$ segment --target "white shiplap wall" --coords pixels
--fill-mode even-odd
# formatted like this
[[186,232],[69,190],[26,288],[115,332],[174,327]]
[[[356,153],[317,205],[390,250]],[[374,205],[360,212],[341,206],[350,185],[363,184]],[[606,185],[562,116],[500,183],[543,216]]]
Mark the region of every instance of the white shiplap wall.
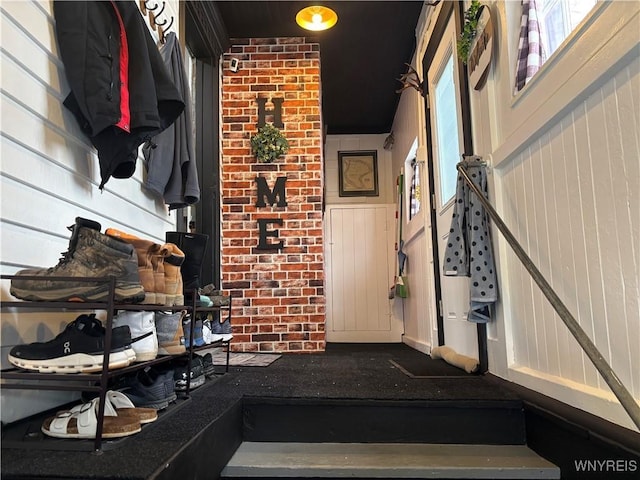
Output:
[[[493,132],[484,123],[484,137],[493,137],[494,187],[498,208],[511,230],[635,399],[640,399],[640,31],[640,10],[637,2],[606,2],[599,5],[553,56],[528,86],[515,98],[503,94],[511,88],[510,64],[499,62],[487,96],[479,108],[493,109]],[[499,360],[492,365],[497,374],[629,428],[635,428],[586,355],[504,241],[498,241],[502,302],[499,317],[503,336],[489,346],[493,353],[503,349],[506,369]],[[500,52],[507,51],[504,38]]]
[[[640,291],[638,271],[640,263],[640,134],[640,61],[636,58],[548,130],[530,141],[524,150],[500,169],[506,221],[567,306],[635,397],[640,397]],[[514,319],[514,364],[596,388],[604,388],[604,382],[515,258],[509,258],[508,267],[518,310],[511,312]]]
[[[133,178],[124,180],[110,179],[102,193],[98,188],[100,179],[97,156],[90,142],[80,130],[75,119],[62,103],[69,91],[63,65],[58,55],[52,11],[53,2],[1,0],[0,5],[1,44],[0,49],[0,113],[1,117],[0,140],[0,261],[2,274],[12,274],[20,268],[54,266],[68,245],[69,232],[66,228],[79,216],[96,220],[105,228],[114,227],[147,238],[163,241],[165,232],[174,229],[175,215],[170,215],[162,201],[151,196],[142,189],[143,167],[140,160]],[[2,312],[1,364],[7,367],[6,354],[14,344],[49,340],[78,314],[65,314],[42,311],[36,314],[21,312]],[[38,392],[2,389],[2,422],[9,422],[67,401],[78,394],[42,391]],[[177,1],[169,1],[163,14],[178,17]],[[10,300],[8,281],[1,284],[0,299]]]

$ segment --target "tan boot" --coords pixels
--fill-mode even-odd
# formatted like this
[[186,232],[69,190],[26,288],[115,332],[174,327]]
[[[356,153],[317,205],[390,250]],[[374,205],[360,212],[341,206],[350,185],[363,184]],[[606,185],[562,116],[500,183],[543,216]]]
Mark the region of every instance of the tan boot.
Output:
[[164,261],[167,254],[167,249],[164,245],[154,244],[154,248],[152,249],[151,260],[153,271],[156,294],[156,303],[163,305],[174,305],[167,302]]
[[166,296],[165,301],[165,305],[171,306],[184,304],[183,283],[181,272],[181,267],[185,259],[185,255],[175,244],[167,243],[162,246],[163,253],[165,251],[164,262],[164,279]]
[[142,304],[157,304],[157,291],[152,260],[154,252],[159,252],[160,246],[149,240],[145,240],[128,233],[117,230],[109,227],[104,233],[111,237],[117,238],[132,245],[136,250],[138,261],[138,269],[141,283],[145,292],[145,298]]

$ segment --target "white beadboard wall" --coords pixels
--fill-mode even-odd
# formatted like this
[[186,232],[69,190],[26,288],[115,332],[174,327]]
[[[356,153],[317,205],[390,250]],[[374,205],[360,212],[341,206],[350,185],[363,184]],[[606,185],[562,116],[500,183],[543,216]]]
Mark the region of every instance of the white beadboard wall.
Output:
[[[59,57],[54,30],[53,1],[11,1],[3,0],[0,4],[0,28],[1,32],[0,125],[0,261],[2,274],[11,274],[22,268],[54,266],[68,246],[69,232],[66,227],[73,224],[77,215],[101,222],[103,229],[113,227],[160,242],[164,240],[164,233],[175,228],[175,214],[170,214],[162,201],[151,196],[142,189],[144,168],[140,159],[134,177],[124,180],[110,179],[101,193],[98,187],[100,179],[97,155],[89,140],[80,130],[74,117],[62,104],[69,91],[63,65]],[[63,329],[78,313],[37,312],[2,312],[0,353],[2,368],[7,367],[6,355],[14,344],[49,340]],[[1,390],[2,422],[9,422],[68,401],[78,396],[72,392]],[[168,1],[163,15],[175,16],[177,26],[178,1]],[[11,299],[8,282],[4,280],[0,286],[0,300]]]
[[[513,87],[509,64],[500,60],[487,88],[490,93],[476,106],[491,111],[494,131],[473,118],[483,137],[494,139],[492,182],[498,210],[524,248],[632,395],[640,400],[640,37],[640,8],[636,2],[607,2],[600,4],[516,98],[504,94]],[[502,299],[498,317],[501,325],[499,338],[489,344],[492,358],[500,358],[495,352],[504,351],[505,366],[498,360],[490,368],[497,374],[626,427],[637,430],[586,355],[497,231]],[[498,58],[506,58],[506,41],[503,37]],[[505,25],[504,5],[500,8],[501,24]]]
[[[625,385],[636,398],[640,398],[640,288],[639,284],[640,248],[640,60],[635,58],[545,132],[530,139],[523,151],[502,164],[499,173],[505,220],[533,260]],[[606,392],[606,384],[516,258],[510,254],[506,264],[513,309],[509,314],[512,319],[514,367],[528,369]]]

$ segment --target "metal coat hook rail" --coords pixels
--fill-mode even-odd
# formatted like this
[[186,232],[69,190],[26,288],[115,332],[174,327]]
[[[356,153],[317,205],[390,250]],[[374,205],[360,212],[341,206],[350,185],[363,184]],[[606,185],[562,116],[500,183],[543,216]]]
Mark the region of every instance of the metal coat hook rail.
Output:
[[151,28],[157,32],[161,43],[165,43],[165,35],[174,23],[174,16],[170,16],[168,20],[165,14],[163,19],[159,19],[163,14],[166,7],[166,1],[159,2],[152,0],[139,0],[139,8],[143,15],[148,15]]

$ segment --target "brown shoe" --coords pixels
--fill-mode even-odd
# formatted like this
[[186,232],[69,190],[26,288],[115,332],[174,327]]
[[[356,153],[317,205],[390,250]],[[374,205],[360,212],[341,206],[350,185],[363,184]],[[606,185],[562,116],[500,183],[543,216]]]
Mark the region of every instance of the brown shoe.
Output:
[[113,228],[109,228],[104,232],[109,236],[119,239],[134,246],[137,254],[138,262],[138,269],[141,282],[145,292],[145,298],[142,304],[164,304],[164,302],[159,302],[158,293],[164,298],[164,290],[159,291],[156,282],[156,277],[154,274],[154,268],[153,261],[154,257],[158,256],[160,251],[160,246],[152,241],[139,238],[131,234]]
[[185,255],[175,244],[167,243],[162,246],[162,251],[165,252],[164,261],[164,280],[166,296],[165,305],[171,306],[178,305],[184,305],[183,282],[181,272],[181,267],[185,259]]

